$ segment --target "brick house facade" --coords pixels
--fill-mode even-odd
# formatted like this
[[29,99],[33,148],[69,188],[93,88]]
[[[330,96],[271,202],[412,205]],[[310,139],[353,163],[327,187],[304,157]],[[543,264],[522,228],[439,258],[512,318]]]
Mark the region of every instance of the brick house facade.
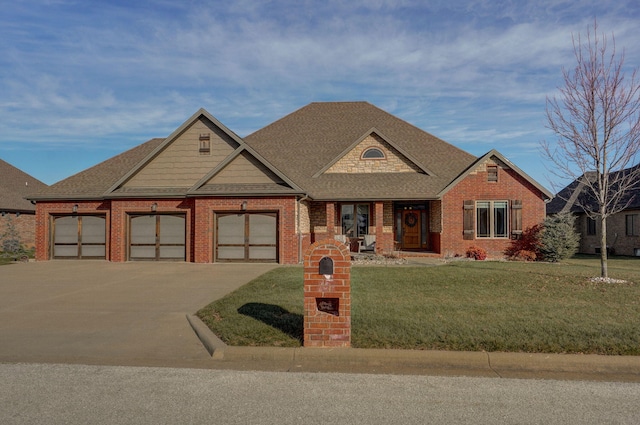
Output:
[[500,256],[512,238],[518,236],[522,229],[542,221],[549,192],[494,150],[479,159],[365,102],[313,103],[242,139],[204,110],[198,111],[166,139],[154,139],[60,182],[30,197],[37,202],[37,259],[78,258],[102,258],[112,261],[147,260],[177,260],[202,263],[225,261],[267,261],[289,264],[300,263],[304,250],[315,242],[328,238],[343,238],[355,251],[367,241],[376,253],[411,252],[440,256],[462,254],[472,245],[483,247],[493,256]]
[[2,160],[0,162],[0,251],[2,251],[6,237],[2,237],[8,234],[11,228],[15,231],[18,240],[24,249],[33,249],[36,245],[36,238],[35,234],[36,230],[35,206],[25,198],[28,196],[47,187],[44,183]]
[[[601,231],[599,220],[591,218],[585,213],[585,209],[596,209],[589,197],[590,188],[582,181],[591,177],[590,173],[586,173],[561,190],[555,198],[547,205],[546,212],[550,215],[562,212],[570,212],[576,216],[575,227],[580,236],[579,253],[590,254],[599,254],[601,249],[601,241],[600,237]],[[631,188],[620,201],[624,208],[619,212],[607,217],[607,233],[606,238],[608,250],[611,254],[629,256],[640,256],[640,181],[632,181]],[[612,173],[612,181],[616,180],[616,173],[637,172],[640,165]]]

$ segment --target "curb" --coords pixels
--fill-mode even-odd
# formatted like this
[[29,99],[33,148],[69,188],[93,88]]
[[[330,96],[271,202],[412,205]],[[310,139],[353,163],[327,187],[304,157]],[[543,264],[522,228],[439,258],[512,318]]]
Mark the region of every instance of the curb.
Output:
[[248,347],[228,346],[216,336],[197,316],[187,314],[187,319],[205,348],[220,367],[243,370],[319,372],[387,374],[490,377],[501,378],[583,380],[633,382],[640,382],[640,356],[613,356],[569,354],[486,352],[466,352],[427,350],[280,347]]

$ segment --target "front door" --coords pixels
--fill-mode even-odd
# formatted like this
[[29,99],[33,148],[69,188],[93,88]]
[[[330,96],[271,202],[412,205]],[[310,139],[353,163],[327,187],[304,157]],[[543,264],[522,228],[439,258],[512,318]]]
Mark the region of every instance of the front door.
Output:
[[402,249],[419,249],[421,246],[420,242],[421,220],[421,215],[419,210],[403,210],[402,215]]

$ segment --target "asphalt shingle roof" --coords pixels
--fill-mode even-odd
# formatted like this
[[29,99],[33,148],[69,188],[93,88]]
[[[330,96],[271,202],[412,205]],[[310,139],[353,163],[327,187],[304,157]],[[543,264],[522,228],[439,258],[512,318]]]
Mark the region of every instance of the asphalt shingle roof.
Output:
[[45,190],[32,194],[32,199],[70,199],[102,199],[108,189],[131,170],[161,143],[166,139],[156,138],[131,149],[52,185]]
[[[307,105],[245,138],[246,142],[268,161],[316,199],[423,199],[435,196],[477,158],[474,156],[366,102],[318,102]],[[314,176],[373,127],[403,151],[408,153],[427,170],[431,171],[433,175],[418,173],[329,174],[325,173]]]
[[8,163],[0,159],[0,210],[4,211],[35,212],[35,206],[29,201],[25,199],[26,196],[46,188],[46,184],[33,177]]

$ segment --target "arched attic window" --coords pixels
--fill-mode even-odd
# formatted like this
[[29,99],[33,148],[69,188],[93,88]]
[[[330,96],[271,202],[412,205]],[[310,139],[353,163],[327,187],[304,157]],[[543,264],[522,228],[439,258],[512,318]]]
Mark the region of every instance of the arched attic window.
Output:
[[372,147],[367,149],[362,153],[362,159],[384,159],[385,157],[385,153],[378,148]]

